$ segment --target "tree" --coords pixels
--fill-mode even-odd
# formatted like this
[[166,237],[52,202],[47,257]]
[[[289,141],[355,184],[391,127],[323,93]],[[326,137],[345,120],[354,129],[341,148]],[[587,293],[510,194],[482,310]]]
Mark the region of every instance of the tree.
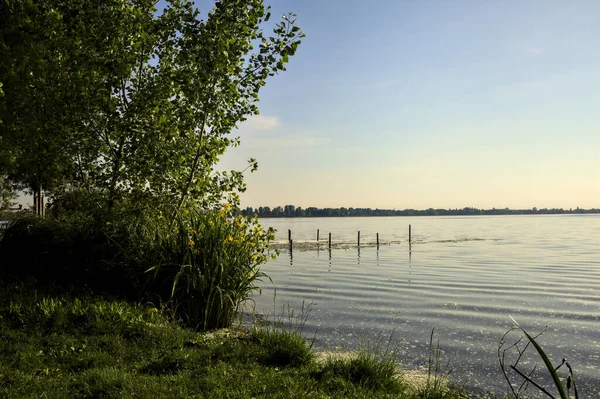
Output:
[[34,193],[34,202],[37,213],[43,215],[43,204],[44,190],[56,188],[72,177],[74,170],[74,157],[77,146],[76,135],[81,134],[86,120],[88,90],[94,92],[95,87],[90,87],[82,55],[81,32],[85,29],[77,19],[77,9],[70,5],[57,6],[56,1],[40,1],[23,0],[19,1],[3,1],[0,28],[0,79],[3,83],[5,95],[0,103],[0,119],[4,120],[0,128],[3,147],[0,162],[2,170],[10,175],[14,183]]
[[0,211],[4,210],[12,206],[17,196],[6,176],[0,176]]
[[[2,162],[2,148],[4,147],[2,142],[2,138],[0,135],[0,211],[8,208],[12,205],[14,200],[17,196],[9,180],[7,175],[3,173]],[[4,4],[3,1],[0,5],[0,22],[3,18]],[[0,97],[4,95],[2,88],[3,85],[0,81]],[[0,126],[2,123],[2,119],[0,119]]]
[[[239,144],[239,138],[230,137],[232,130],[249,116],[258,113],[258,93],[269,77],[283,70],[304,36],[290,13],[275,25],[272,36],[267,36],[261,26],[269,20],[270,13],[261,0],[224,0],[217,2],[205,20],[200,19],[198,10],[187,0],[171,0],[158,16],[152,0],[108,0],[103,2],[67,0],[8,2],[10,23],[1,28],[0,56],[3,60],[0,70],[0,81],[5,82],[6,97],[0,106],[0,115],[6,119],[0,134],[10,148],[12,173],[19,182],[35,190],[80,187],[103,195],[105,208],[110,211],[118,204],[144,205],[175,204],[175,212],[189,202],[208,208],[225,200],[238,204],[238,193],[245,190],[242,171],[215,172],[214,165],[229,146]],[[250,169],[255,170],[256,162],[252,159]]]
[[294,217],[296,212],[295,211],[296,209],[294,205],[285,205],[284,210],[284,216],[287,217]]

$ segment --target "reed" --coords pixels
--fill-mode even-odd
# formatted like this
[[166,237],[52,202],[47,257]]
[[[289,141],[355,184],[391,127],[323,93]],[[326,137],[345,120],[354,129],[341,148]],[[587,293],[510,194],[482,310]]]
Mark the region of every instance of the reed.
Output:
[[[525,357],[529,348],[533,347],[535,351],[543,363],[545,371],[550,378],[552,387],[554,388],[560,399],[570,399],[572,390],[574,399],[578,399],[579,395],[575,381],[574,373],[570,364],[564,358],[559,366],[554,366],[549,357],[538,342],[538,338],[545,332],[545,330],[534,336],[530,335],[512,316],[511,318],[515,325],[504,334],[500,343],[498,350],[498,357],[503,374],[509,385],[514,397],[518,399],[523,397],[529,386],[533,387],[544,394],[549,398],[556,399],[555,394],[551,393],[551,388],[541,383],[542,377],[535,367],[529,371],[519,367],[520,363],[526,364],[526,361],[522,361]],[[507,336],[514,331],[518,331],[523,335],[511,344],[507,344]],[[568,369],[565,384],[563,376],[562,380],[558,372],[563,365]],[[507,354],[511,351],[516,353],[515,359],[511,362],[507,361]],[[513,384],[510,377],[515,375],[522,380],[520,384]],[[515,373],[510,375],[509,370]]]
[[[153,278],[148,290],[159,295],[173,315],[195,329],[206,330],[231,326],[236,310],[240,304],[249,299],[251,293],[260,289],[256,283],[269,277],[260,270],[260,266],[278,253],[269,251],[269,243],[274,237],[274,230],[263,230],[256,219],[233,215],[229,206],[225,205],[220,211],[188,210],[177,215],[173,224],[160,220],[153,224],[144,226],[138,233],[139,239],[149,241],[145,246],[142,242],[135,247],[142,251],[135,254],[139,262],[151,266],[146,270]],[[165,228],[172,224],[172,228]]]

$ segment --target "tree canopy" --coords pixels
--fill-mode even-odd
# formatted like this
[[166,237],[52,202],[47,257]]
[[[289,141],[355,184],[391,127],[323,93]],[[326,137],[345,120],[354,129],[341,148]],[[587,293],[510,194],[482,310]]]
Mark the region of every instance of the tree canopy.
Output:
[[284,15],[268,35],[263,28],[269,22],[270,10],[261,0],[219,0],[204,20],[191,1],[171,0],[163,10],[156,10],[154,0],[110,0],[99,2],[88,0],[3,0],[1,9],[0,40],[0,81],[5,95],[0,100],[0,141],[0,172],[10,176],[13,183],[38,193],[39,199],[44,191],[56,194],[66,190],[80,189],[101,195],[100,205],[110,211],[118,204],[172,204],[177,209],[191,202],[207,208],[225,200],[237,204],[239,192],[245,189],[241,171],[217,172],[214,168],[219,158],[229,146],[240,144],[238,138],[232,136],[232,130],[249,116],[258,113],[258,93],[268,78],[282,70],[296,50],[304,33],[295,24],[294,14]]

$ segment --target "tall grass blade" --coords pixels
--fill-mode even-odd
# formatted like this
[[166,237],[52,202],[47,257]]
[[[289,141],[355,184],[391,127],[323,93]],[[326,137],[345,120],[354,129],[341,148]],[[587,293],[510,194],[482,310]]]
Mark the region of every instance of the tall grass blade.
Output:
[[552,377],[554,383],[560,395],[561,399],[568,399],[562,383],[552,364],[550,360],[539,344],[523,329],[521,329],[527,338],[533,345],[542,359],[548,371]]
[[535,348],[538,353],[544,362],[547,369],[551,376],[555,386],[559,393],[561,399],[569,399],[564,389],[564,387],[557,373],[555,368],[552,364],[550,360],[544,351],[534,338],[529,335],[516,321],[515,319],[511,317],[513,321],[522,332],[529,341]]
[[553,399],[557,399],[555,397],[544,388],[531,379],[530,377],[526,375],[515,367],[514,365],[510,365],[510,368],[518,374],[524,379],[528,382]]

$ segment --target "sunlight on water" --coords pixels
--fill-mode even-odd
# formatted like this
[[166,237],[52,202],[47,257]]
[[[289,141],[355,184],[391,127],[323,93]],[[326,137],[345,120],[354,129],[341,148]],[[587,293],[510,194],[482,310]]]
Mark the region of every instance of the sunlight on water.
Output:
[[[510,315],[531,332],[539,332],[548,327],[540,342],[555,361],[567,358],[575,370],[579,390],[589,397],[600,396],[600,215],[536,216],[381,218],[262,219],[262,225],[276,227],[281,249],[281,256],[262,268],[276,284],[276,292],[270,284],[263,284],[262,296],[255,298],[259,312],[271,313],[285,302],[298,309],[303,302],[312,304],[305,332],[317,335],[317,345],[328,348],[356,347],[363,338],[381,333],[402,338],[400,355],[407,367],[425,366],[429,335],[433,328],[446,357],[451,363],[454,379],[473,389],[483,389],[504,392],[507,387],[498,365],[497,350],[502,334],[512,326]],[[289,228],[292,232],[293,248],[290,254],[287,242]],[[412,246],[408,242],[408,224],[412,225]],[[328,232],[332,233],[333,248],[328,250]],[[357,247],[357,233],[361,230],[361,248]],[[316,229],[320,229],[320,242],[316,245]],[[375,246],[377,232],[380,236],[380,249]]]

